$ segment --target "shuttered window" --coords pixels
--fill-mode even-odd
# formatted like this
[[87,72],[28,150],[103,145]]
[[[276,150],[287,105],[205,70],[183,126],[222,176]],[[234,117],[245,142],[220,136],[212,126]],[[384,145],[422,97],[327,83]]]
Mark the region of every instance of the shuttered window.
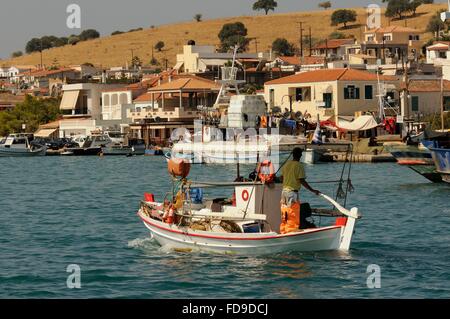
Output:
[[411,110],[414,112],[418,112],[419,110],[419,97],[417,96],[412,96]]
[[354,86],[351,85],[344,88],[344,99],[360,99],[360,89]]
[[369,85],[366,85],[365,88],[365,98],[366,100],[370,100],[373,99],[373,86]]

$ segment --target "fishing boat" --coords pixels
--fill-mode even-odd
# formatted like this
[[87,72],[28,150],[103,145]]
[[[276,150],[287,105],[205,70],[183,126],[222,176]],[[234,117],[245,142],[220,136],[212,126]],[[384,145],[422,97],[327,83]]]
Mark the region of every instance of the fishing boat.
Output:
[[414,145],[403,145],[390,146],[389,151],[396,160],[399,165],[409,165],[407,166],[416,165],[433,165],[433,160],[430,152],[421,142],[418,146]]
[[[172,160],[168,165],[173,178],[173,189],[159,203],[153,194],[146,193],[137,214],[149,231],[152,237],[162,246],[177,251],[187,252],[194,251],[206,251],[230,254],[269,254],[290,251],[321,251],[334,250],[349,251],[357,219],[361,217],[357,208],[347,209],[331,197],[321,194],[320,197],[328,204],[332,205],[335,209],[309,209],[312,216],[328,217],[332,220],[330,224],[317,227],[305,220],[307,209],[301,208],[300,228],[296,231],[288,233],[281,233],[280,228],[281,222],[280,201],[283,184],[276,182],[267,182],[274,172],[262,173],[263,169],[257,172],[258,179],[246,181],[240,177],[237,182],[194,182],[187,180],[190,164],[181,160]],[[210,190],[217,194],[218,189],[222,189],[222,196],[206,198],[205,193]],[[225,189],[229,189],[230,193],[225,193]]]
[[440,173],[436,171],[436,169],[434,165],[412,165],[408,167],[428,180],[434,183],[439,183],[443,182],[442,177]]
[[450,132],[446,134],[446,138],[435,141],[428,143],[429,149],[432,155],[436,170],[436,172],[440,174],[443,182],[450,183]]
[[33,144],[33,140],[34,138],[33,134],[23,133],[17,134],[11,134],[5,139],[0,142],[0,157],[20,157],[41,156],[46,156],[47,147],[42,145]]
[[436,167],[436,171],[440,174],[441,174],[442,180],[447,183],[450,183],[450,148],[433,148],[429,150],[433,153],[432,154]]

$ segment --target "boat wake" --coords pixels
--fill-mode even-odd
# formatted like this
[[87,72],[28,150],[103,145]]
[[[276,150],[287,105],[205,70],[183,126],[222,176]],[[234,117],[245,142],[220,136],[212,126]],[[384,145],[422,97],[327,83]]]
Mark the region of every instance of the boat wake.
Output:
[[154,247],[156,243],[155,242],[153,238],[139,238],[129,241],[127,246],[130,248],[136,248],[140,249],[143,248],[147,248]]

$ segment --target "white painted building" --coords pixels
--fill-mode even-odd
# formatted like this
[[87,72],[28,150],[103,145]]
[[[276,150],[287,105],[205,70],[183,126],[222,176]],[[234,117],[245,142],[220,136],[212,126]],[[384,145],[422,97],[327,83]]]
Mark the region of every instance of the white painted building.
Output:
[[[199,73],[203,73],[209,71],[218,71],[220,68],[233,59],[233,53],[222,53],[216,52],[215,46],[186,45],[184,45],[182,54],[177,54],[177,63],[174,68],[176,70],[180,73],[188,73],[192,74]],[[237,59],[267,59],[268,55],[264,53],[237,53]]]
[[444,41],[439,41],[441,42],[437,42],[430,46],[426,48],[426,51],[427,63],[432,64],[436,66],[441,66],[446,63],[450,62],[450,42]]

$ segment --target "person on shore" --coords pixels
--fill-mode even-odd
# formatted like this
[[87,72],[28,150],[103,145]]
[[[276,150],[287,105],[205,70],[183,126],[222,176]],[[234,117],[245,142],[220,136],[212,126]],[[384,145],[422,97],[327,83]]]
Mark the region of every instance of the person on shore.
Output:
[[297,231],[300,229],[300,207],[299,192],[302,185],[308,190],[318,196],[321,194],[318,190],[313,189],[306,180],[306,176],[304,166],[300,161],[303,153],[302,149],[296,147],[293,151],[293,159],[286,162],[281,171],[282,172],[281,179],[283,183],[283,186],[281,202],[281,207],[282,221],[280,227],[280,233],[284,234]]

